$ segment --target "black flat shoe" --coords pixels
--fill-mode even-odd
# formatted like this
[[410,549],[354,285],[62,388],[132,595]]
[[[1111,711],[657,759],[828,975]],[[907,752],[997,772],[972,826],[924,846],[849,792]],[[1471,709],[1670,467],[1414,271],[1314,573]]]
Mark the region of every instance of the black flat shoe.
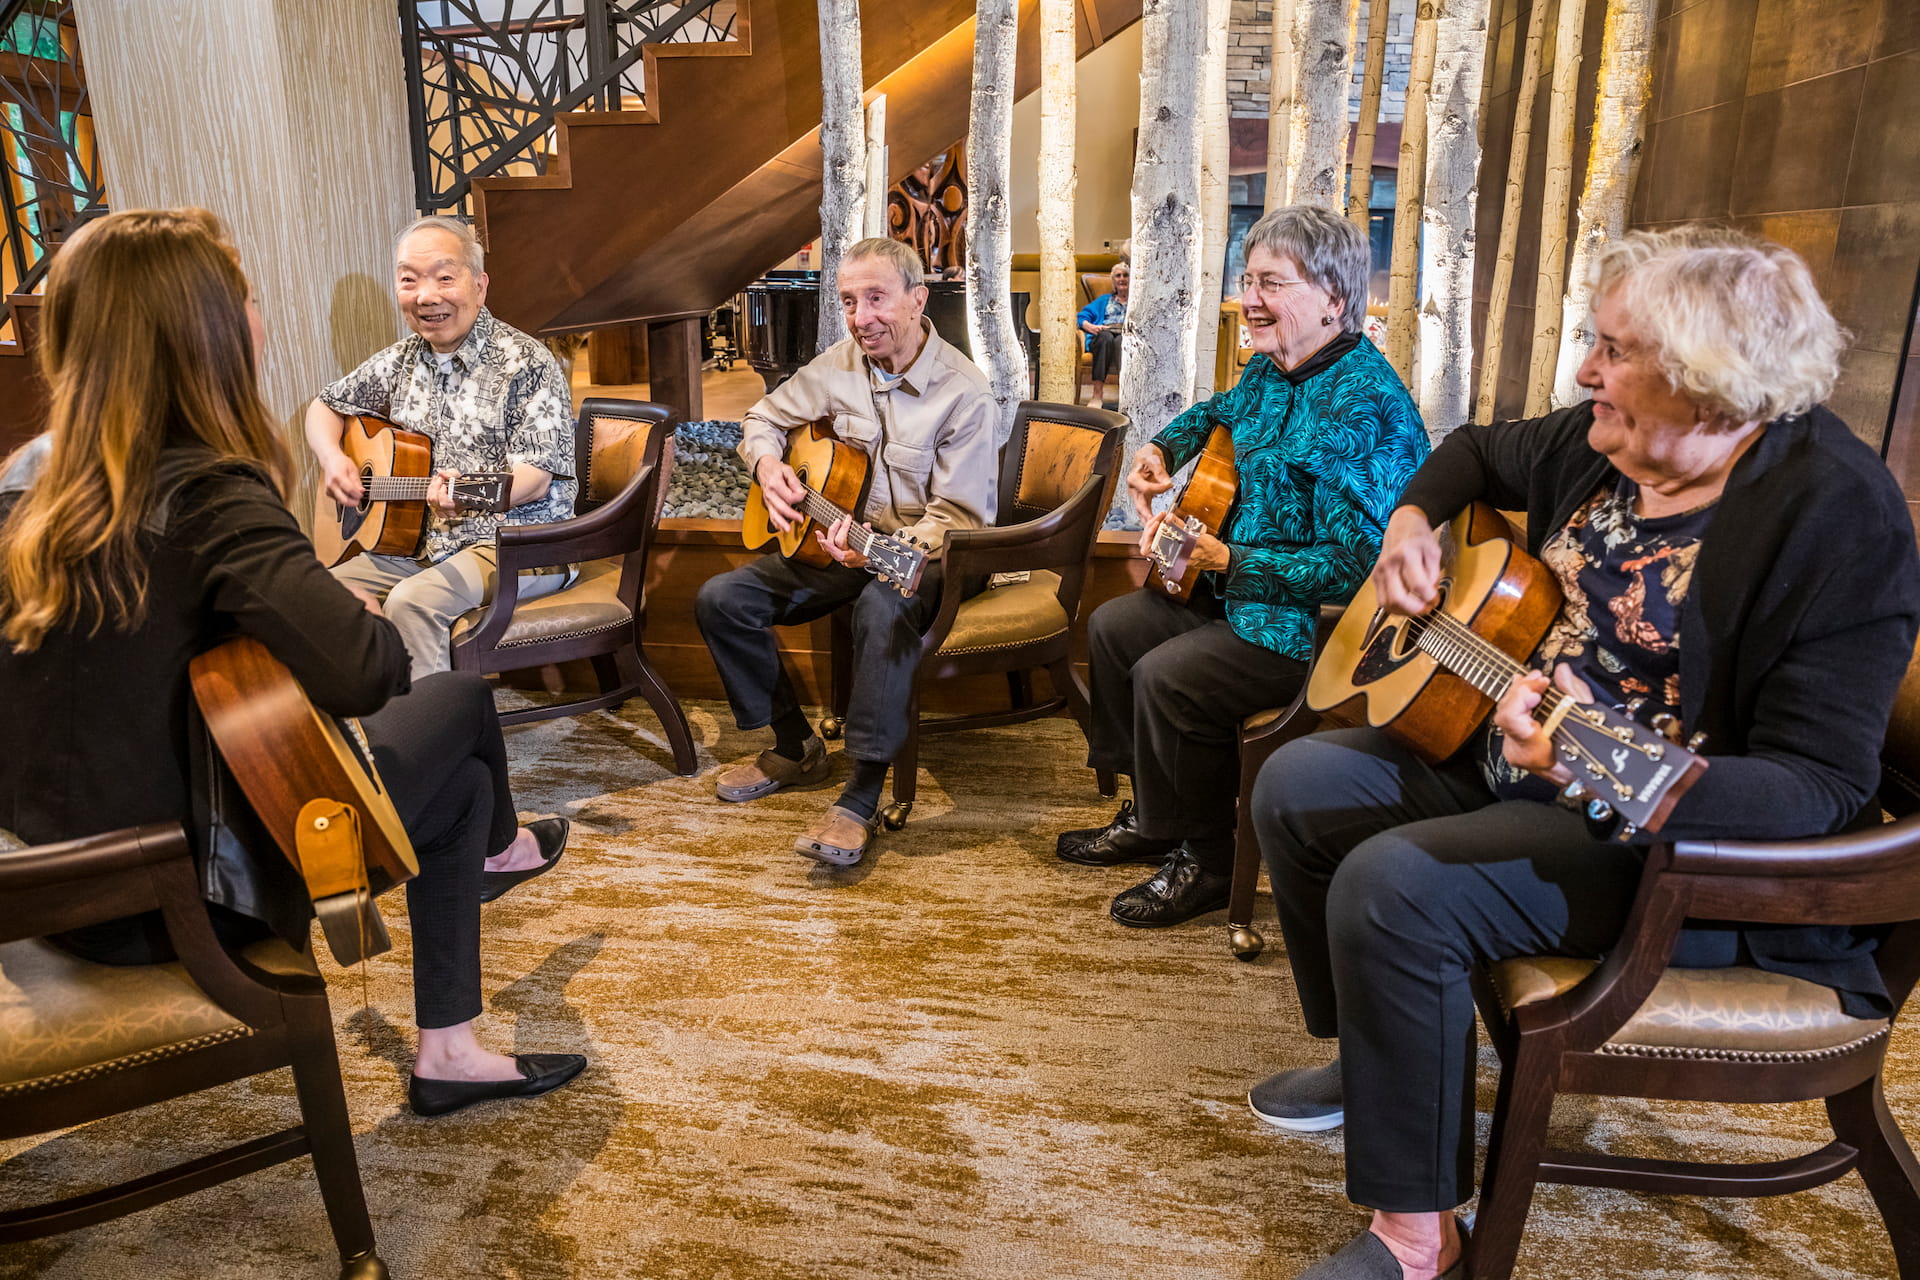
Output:
[[1062,861],[1089,866],[1111,866],[1129,863],[1158,864],[1177,846],[1175,842],[1153,841],[1138,835],[1137,818],[1131,799],[1122,802],[1113,820],[1103,827],[1074,830],[1062,833],[1056,840],[1056,854]]
[[532,1097],[554,1090],[577,1076],[587,1064],[585,1056],[569,1054],[519,1054],[514,1057],[522,1077],[516,1080],[484,1081],[443,1080],[409,1076],[408,1104],[414,1113],[421,1116],[445,1115],[475,1104],[492,1100]]
[[564,852],[571,824],[567,818],[549,818],[530,822],[527,828],[535,837],[543,860],[538,866],[511,872],[483,872],[480,902],[485,903],[495,900],[519,884],[543,874],[553,868]]
[[1203,914],[1226,907],[1231,894],[1231,876],[1209,871],[1182,844],[1166,860],[1159,871],[1148,880],[1116,896],[1109,911],[1112,919],[1124,926],[1139,928],[1161,928],[1180,924]]

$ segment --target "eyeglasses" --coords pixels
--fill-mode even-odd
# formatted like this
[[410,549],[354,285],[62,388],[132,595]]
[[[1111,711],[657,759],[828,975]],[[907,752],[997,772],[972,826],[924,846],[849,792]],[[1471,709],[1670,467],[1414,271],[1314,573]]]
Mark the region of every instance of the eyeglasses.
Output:
[[1260,275],[1244,274],[1238,279],[1241,294],[1257,293],[1264,296],[1275,295],[1282,287],[1306,283],[1300,279],[1288,279],[1273,275]]

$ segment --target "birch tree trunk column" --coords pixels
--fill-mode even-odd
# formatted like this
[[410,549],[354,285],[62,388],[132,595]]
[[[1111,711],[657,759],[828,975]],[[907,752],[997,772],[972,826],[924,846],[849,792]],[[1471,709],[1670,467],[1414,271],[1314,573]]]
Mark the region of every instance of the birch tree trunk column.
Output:
[[1471,319],[1475,253],[1475,220],[1480,152],[1478,120],[1489,8],[1489,0],[1438,0],[1433,24],[1434,64],[1427,96],[1427,162],[1423,200],[1422,283],[1425,298],[1419,309],[1418,403],[1430,435],[1436,440],[1467,419],[1472,371]]
[[1624,234],[1630,197],[1642,147],[1645,114],[1651,89],[1649,64],[1654,30],[1654,0],[1610,0],[1605,23],[1594,124],[1585,186],[1579,208],[1578,225],[1569,263],[1553,397],[1554,406],[1572,405],[1582,394],[1574,378],[1594,337],[1590,324],[1591,267],[1600,248]]
[[823,159],[820,250],[820,278],[817,351],[823,351],[847,335],[835,282],[840,260],[864,230],[866,194],[866,119],[862,104],[863,80],[859,0],[818,0],[822,80],[822,112],[820,136]]
[[1427,107],[1436,53],[1436,0],[1418,0],[1397,172],[1395,221],[1391,251],[1386,356],[1404,382],[1412,387],[1417,330],[1416,297],[1420,234],[1424,210],[1428,115]]
[[1269,65],[1269,112],[1264,211],[1268,212],[1287,203],[1289,185],[1290,129],[1293,106],[1297,58],[1294,44],[1295,0],[1273,0]]
[[1299,66],[1290,128],[1289,203],[1317,205],[1340,212],[1344,207],[1341,190],[1348,127],[1347,110],[1351,55],[1348,39],[1349,9],[1346,0],[1296,0],[1295,42]]
[[1528,19],[1520,81],[1515,96],[1515,113],[1498,244],[1484,332],[1479,391],[1473,416],[1477,422],[1491,422],[1494,416],[1523,197],[1529,159],[1531,128],[1539,77],[1539,64],[1549,6],[1548,0],[1533,0]]
[[1040,298],[1041,349],[1039,399],[1070,404],[1077,403],[1081,341],[1076,325],[1075,203],[1077,183],[1075,159],[1077,47],[1075,29],[1076,0],[1040,0],[1041,91],[1037,221],[1041,255]]
[[1544,191],[1541,209],[1534,312],[1535,328],[1530,353],[1528,382],[1523,413],[1531,418],[1547,411],[1558,354],[1562,312],[1566,232],[1571,200],[1571,176],[1577,91],[1585,6],[1582,0],[1560,0],[1550,100]]
[[1365,233],[1369,231],[1373,160],[1377,135],[1392,0],[1369,0],[1368,32],[1364,58],[1362,92],[1349,181],[1347,209],[1348,217]]
[[[1197,233],[1199,67],[1203,56],[1207,7],[1192,0],[1143,0],[1142,85],[1137,157],[1131,194],[1133,259],[1131,298],[1124,329],[1121,399],[1131,417],[1129,451],[1136,451],[1187,406],[1193,380],[1196,318],[1195,244]],[[1123,488],[1116,493],[1114,510],[1131,519],[1131,503]]]
[[987,373],[997,409],[996,441],[1006,442],[1019,403],[1027,396],[1027,369],[1021,333],[1025,317],[1016,318],[1011,312],[1010,150],[1017,50],[1017,0],[978,0],[976,21],[971,116],[967,147],[970,189],[966,261],[968,330],[974,359]]
[[1200,152],[1200,201],[1201,233],[1197,241],[1197,277],[1198,281],[1196,347],[1192,399],[1195,403],[1213,395],[1219,332],[1219,316],[1230,213],[1228,186],[1230,151],[1226,73],[1226,51],[1230,36],[1231,0],[1207,0],[1206,45],[1201,68],[1201,115],[1197,129]]

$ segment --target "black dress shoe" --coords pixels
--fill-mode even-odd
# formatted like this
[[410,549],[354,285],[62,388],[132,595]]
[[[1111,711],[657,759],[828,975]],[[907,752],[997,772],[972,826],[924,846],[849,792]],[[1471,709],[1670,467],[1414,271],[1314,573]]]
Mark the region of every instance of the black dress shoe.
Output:
[[1137,819],[1131,799],[1122,802],[1113,820],[1105,826],[1064,832],[1056,840],[1056,854],[1063,861],[1090,866],[1110,866],[1128,863],[1158,864],[1177,846],[1175,842],[1150,840],[1137,834]]
[[570,828],[569,820],[565,818],[537,819],[526,828],[533,834],[543,861],[534,867],[508,872],[483,871],[480,899],[482,903],[491,902],[519,884],[543,874],[552,868],[564,853]]
[[514,1057],[522,1078],[497,1081],[464,1081],[433,1079],[410,1075],[408,1097],[411,1110],[419,1116],[440,1116],[486,1101],[537,1096],[560,1087],[578,1075],[588,1062],[584,1056],[569,1054],[521,1054]]
[[1169,927],[1227,906],[1231,891],[1231,875],[1209,871],[1182,844],[1168,858],[1150,879],[1114,897],[1109,916],[1122,925],[1139,928]]

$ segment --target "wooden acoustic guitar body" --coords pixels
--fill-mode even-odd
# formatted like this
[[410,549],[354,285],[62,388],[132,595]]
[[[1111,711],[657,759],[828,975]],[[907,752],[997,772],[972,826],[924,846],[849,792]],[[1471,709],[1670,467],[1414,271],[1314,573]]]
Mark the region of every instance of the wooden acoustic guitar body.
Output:
[[194,658],[189,666],[193,693],[217,748],[259,819],[303,877],[335,956],[347,964],[386,949],[386,935],[372,897],[417,875],[419,862],[355,721],[340,722],[315,708],[287,668],[251,637],[238,637]]
[[[828,420],[820,420],[789,433],[785,460],[801,481],[834,506],[853,513],[864,509],[871,478],[871,458],[867,453],[838,439]],[[769,516],[761,487],[756,480],[751,484],[744,508],[742,527],[743,544],[749,549],[758,549],[774,541],[782,555],[820,568],[836,563],[811,535],[817,530],[824,534],[827,527],[809,515],[782,532]]]
[[[366,497],[356,506],[342,506],[330,498],[322,488],[317,494],[311,535],[320,561],[331,568],[363,552],[408,557],[418,551],[428,511],[425,502],[379,502]],[[432,445],[428,437],[370,416],[349,417],[341,442],[343,450],[359,470],[364,491],[370,492],[370,482],[374,477],[423,478],[431,474]]]
[[[1336,724],[1383,726],[1430,763],[1445,759],[1458,750],[1492,711],[1493,702],[1417,647],[1408,618],[1381,610],[1371,578],[1359,589],[1314,665],[1307,694],[1308,705]],[[1443,557],[1440,610],[1469,625],[1473,632],[1516,661],[1527,662],[1560,609],[1562,594],[1551,571],[1516,544],[1506,519],[1485,503],[1474,503],[1440,532]]]
[[1191,563],[1194,526],[1216,538],[1238,493],[1234,445],[1227,426],[1214,426],[1184,490],[1165,519],[1166,533],[1156,538],[1155,549],[1167,547],[1165,567],[1157,557],[1148,571],[1147,587],[1184,602],[1190,598],[1201,571]]

